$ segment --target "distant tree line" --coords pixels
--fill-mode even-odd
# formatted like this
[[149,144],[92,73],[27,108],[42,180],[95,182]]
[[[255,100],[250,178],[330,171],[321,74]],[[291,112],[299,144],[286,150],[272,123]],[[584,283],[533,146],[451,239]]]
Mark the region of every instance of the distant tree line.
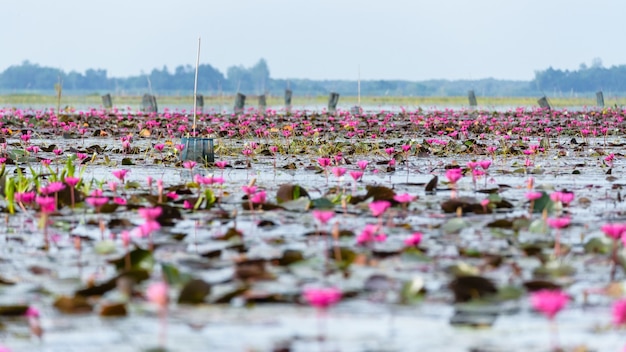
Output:
[[[594,60],[589,68],[584,63],[575,71],[548,69],[535,72],[535,78],[531,81],[522,81],[489,79],[471,80],[431,80],[418,82],[403,80],[365,80],[361,82],[361,94],[369,96],[464,96],[470,90],[474,90],[477,96],[537,96],[543,94],[553,95],[573,94],[592,94],[599,90],[609,91],[613,93],[626,92],[626,65],[604,68],[599,58]],[[64,91],[77,94],[140,94],[151,92],[160,95],[174,95],[189,94],[193,89],[195,68],[190,65],[181,65],[172,70],[165,66],[160,69],[154,69],[150,72],[124,78],[108,77],[107,70],[101,69],[89,69],[82,73],[74,71],[67,73],[61,70],[24,61],[19,65],[12,66],[0,73],[0,93],[47,92],[54,91],[55,85],[61,81]],[[233,66],[227,69],[226,75],[208,64],[199,65],[198,92],[207,95],[230,94],[238,92],[251,95],[267,93],[274,95],[282,95],[285,89],[289,88],[297,95],[313,96],[324,95],[334,91],[344,95],[353,96],[357,95],[357,80],[272,79],[266,61],[262,59],[251,67]]]
[[544,71],[535,71],[535,78],[533,82],[539,90],[545,91],[548,95],[553,92],[576,93],[580,93],[601,91],[619,92],[621,93],[626,92],[626,65],[613,66],[609,68],[603,67],[602,62],[599,58],[594,58],[590,66],[581,63],[578,70],[560,70],[550,67]]

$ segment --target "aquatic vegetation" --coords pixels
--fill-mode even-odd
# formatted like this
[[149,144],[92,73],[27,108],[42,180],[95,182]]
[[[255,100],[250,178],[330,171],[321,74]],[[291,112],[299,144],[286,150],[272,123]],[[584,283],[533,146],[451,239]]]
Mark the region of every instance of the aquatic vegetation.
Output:
[[[524,343],[516,334],[528,320],[526,301],[553,321],[558,313],[588,315],[583,303],[588,297],[598,320],[623,326],[622,293],[608,293],[624,276],[623,189],[624,109],[549,111],[519,108],[506,111],[432,110],[363,112],[355,116],[349,112],[268,111],[262,116],[253,110],[236,115],[210,111],[198,116],[199,135],[216,139],[214,164],[182,159],[180,139],[188,134],[189,115],[169,109],[161,114],[138,114],[120,110],[108,113],[95,109],[80,113],[0,110],[0,156],[5,220],[0,236],[5,238],[0,267],[0,291],[6,287],[8,306],[22,305],[25,290],[42,313],[29,329],[37,337],[37,326],[52,326],[45,333],[62,333],[52,327],[59,318],[81,331],[84,321],[97,315],[144,322],[152,316],[143,307],[146,297],[161,310],[169,311],[171,334],[212,334],[224,320],[247,329],[254,319],[243,319],[276,305],[282,312],[257,319],[302,330],[277,330],[288,342],[308,344],[311,329],[284,322],[302,303],[364,323],[383,314],[448,329],[428,337],[444,345],[442,335],[455,336],[454,325],[492,327],[475,331],[507,351],[523,345],[536,350],[546,349],[541,329],[524,331]],[[559,320],[560,334],[568,336],[566,350],[603,348],[623,338],[612,328],[593,334],[592,322]],[[349,331],[334,330],[326,337],[341,346],[355,342]],[[8,329],[5,345],[28,350],[20,334]],[[362,305],[378,315],[353,314],[353,307]],[[153,285],[167,285],[167,298],[153,292]],[[386,339],[374,330],[363,333],[381,344]],[[497,337],[504,327],[492,323],[501,318],[511,339]],[[255,340],[258,349],[269,350],[268,342]],[[470,342],[467,348],[484,349],[480,342]],[[161,345],[176,347],[172,338]],[[24,326],[31,323],[21,311]]]

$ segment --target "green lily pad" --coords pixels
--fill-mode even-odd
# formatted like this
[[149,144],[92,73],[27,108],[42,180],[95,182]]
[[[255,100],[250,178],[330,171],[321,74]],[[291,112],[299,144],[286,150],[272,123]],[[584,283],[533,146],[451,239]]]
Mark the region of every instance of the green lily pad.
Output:
[[442,231],[447,234],[451,234],[458,233],[463,229],[468,227],[468,222],[461,218],[457,217],[449,220],[441,227]]

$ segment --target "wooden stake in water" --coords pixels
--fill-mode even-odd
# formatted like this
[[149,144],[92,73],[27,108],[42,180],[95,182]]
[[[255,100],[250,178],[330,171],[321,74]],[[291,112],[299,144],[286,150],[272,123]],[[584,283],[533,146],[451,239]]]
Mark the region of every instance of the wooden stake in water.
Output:
[[198,44],[197,55],[195,71],[194,86],[194,92],[193,97],[194,101],[193,118],[193,120],[192,132],[195,136],[196,132],[196,128],[197,106],[197,98],[196,100],[197,92],[198,71],[199,67],[200,52],[201,42],[201,37],[199,37],[198,40]]

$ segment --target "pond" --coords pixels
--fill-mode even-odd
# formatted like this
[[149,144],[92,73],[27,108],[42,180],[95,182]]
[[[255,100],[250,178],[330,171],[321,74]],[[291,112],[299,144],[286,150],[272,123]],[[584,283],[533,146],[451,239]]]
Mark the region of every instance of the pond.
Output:
[[[622,192],[624,111],[607,109],[601,117],[575,112],[522,110],[514,112],[422,111],[331,116],[296,112],[293,116],[207,115],[201,117],[203,135],[215,138],[215,164],[180,162],[178,145],[191,117],[177,113],[139,117],[104,113],[58,116],[3,113],[3,198],[4,225],[0,230],[0,344],[16,351],[140,351],[161,348],[170,351],[553,351],[616,351],[626,344],[621,324],[614,324],[613,306],[623,298],[625,256],[621,241],[612,256],[613,243],[603,225],[626,223]],[[566,293],[569,302],[551,321],[533,307],[531,296],[544,289]],[[325,308],[307,303],[306,291],[336,288],[342,299]],[[168,304],[158,304],[150,290],[166,282]],[[459,168],[459,180],[454,182],[451,170]],[[564,219],[569,223],[563,226],[549,225]],[[30,191],[35,199],[22,198]]]

